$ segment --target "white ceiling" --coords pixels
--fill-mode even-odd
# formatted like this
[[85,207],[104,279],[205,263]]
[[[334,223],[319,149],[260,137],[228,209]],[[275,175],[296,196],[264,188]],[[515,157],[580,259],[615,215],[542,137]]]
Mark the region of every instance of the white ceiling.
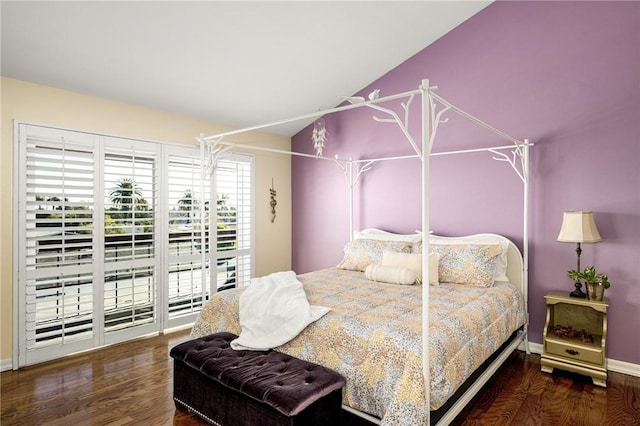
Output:
[[[117,2],[27,2],[2,0],[1,5],[1,71],[4,76],[97,96],[160,109],[240,127],[268,122],[332,107],[340,103],[340,97],[354,94],[422,49],[488,5],[491,1],[423,1],[401,2],[358,1],[280,2],[159,1]],[[292,136],[312,120],[307,120],[273,128],[274,133]]]

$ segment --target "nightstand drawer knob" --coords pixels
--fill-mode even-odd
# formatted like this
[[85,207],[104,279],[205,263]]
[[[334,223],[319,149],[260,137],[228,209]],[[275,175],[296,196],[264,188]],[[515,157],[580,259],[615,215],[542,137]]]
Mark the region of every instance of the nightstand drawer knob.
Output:
[[565,352],[569,354],[569,355],[573,355],[574,356],[579,355],[579,351],[578,351],[571,349],[565,349]]

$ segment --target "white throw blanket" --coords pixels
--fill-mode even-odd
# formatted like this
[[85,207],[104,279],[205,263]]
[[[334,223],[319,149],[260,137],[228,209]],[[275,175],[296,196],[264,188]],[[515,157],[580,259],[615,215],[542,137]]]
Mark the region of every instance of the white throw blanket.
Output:
[[309,305],[302,285],[293,271],[275,273],[259,278],[253,278],[249,286],[239,298],[239,320],[241,328],[240,336],[231,342],[231,347],[236,350],[268,350],[284,344],[294,338],[309,324],[317,320],[331,310],[327,307]]

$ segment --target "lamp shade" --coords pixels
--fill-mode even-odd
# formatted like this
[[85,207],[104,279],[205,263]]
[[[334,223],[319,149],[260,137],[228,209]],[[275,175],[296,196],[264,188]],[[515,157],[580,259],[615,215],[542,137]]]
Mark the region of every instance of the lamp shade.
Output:
[[562,242],[589,243],[593,243],[601,241],[601,238],[596,226],[592,212],[574,211],[567,212],[564,212],[562,226],[556,241]]

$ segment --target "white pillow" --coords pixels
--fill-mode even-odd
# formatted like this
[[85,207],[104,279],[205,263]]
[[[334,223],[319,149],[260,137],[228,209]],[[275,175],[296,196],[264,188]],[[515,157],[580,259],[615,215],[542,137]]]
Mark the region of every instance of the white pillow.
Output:
[[[383,256],[381,264],[384,266],[388,266],[412,269],[417,276],[420,283],[422,280],[422,255],[414,253],[405,253],[388,251],[383,253]],[[429,258],[429,284],[434,285],[438,285],[438,273],[439,253],[430,253]]]
[[507,238],[494,234],[481,234],[476,237],[449,238],[430,235],[429,240],[430,244],[454,245],[459,244],[496,244],[500,246],[503,252],[496,258],[495,264],[494,281],[499,282],[509,282],[509,279],[507,275],[507,253],[509,245],[509,241]]
[[384,282],[394,284],[411,285],[416,283],[418,276],[412,269],[389,266],[386,266],[378,264],[369,264],[365,270],[365,276],[367,279],[379,282]]
[[440,257],[439,253],[433,252],[429,254],[429,285],[439,285],[439,263]]
[[374,228],[369,228],[363,230],[354,232],[354,239],[372,239],[386,241],[405,241],[415,243],[422,241],[422,233],[408,234],[397,234],[389,232]]

